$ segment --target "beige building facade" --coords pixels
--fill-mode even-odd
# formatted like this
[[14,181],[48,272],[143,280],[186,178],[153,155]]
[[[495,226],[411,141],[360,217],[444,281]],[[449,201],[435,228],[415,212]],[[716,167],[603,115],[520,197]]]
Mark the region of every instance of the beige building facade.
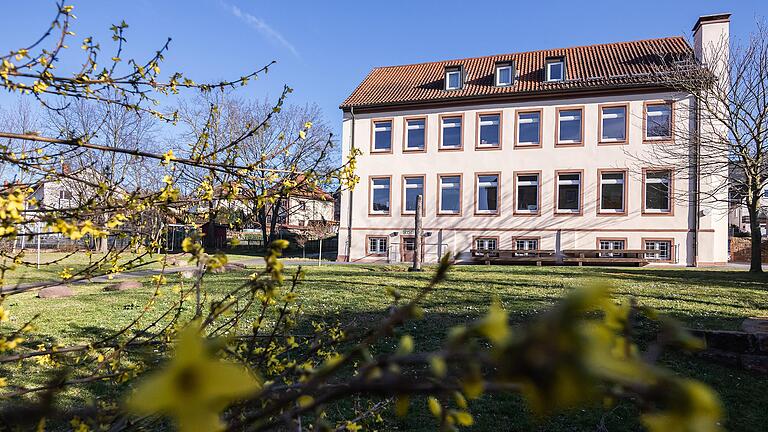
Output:
[[648,83],[648,60],[652,54],[694,52],[699,59],[707,42],[728,35],[728,15],[703,17],[697,22],[693,48],[682,37],[552,50],[374,69],[342,106],[344,112],[342,150],[346,157],[356,148],[359,183],[353,191],[342,192],[339,249],[340,261],[401,262],[413,258],[415,196],[423,196],[424,260],[431,263],[447,252],[469,260],[473,249],[525,250],[608,249],[653,249],[659,252],[646,255],[649,260],[672,265],[714,265],[728,262],[728,210],[705,209],[690,199],[696,187],[706,187],[706,178],[696,183],[693,175],[659,162],[647,164],[653,146],[674,139],[673,129],[697,127],[691,97]]

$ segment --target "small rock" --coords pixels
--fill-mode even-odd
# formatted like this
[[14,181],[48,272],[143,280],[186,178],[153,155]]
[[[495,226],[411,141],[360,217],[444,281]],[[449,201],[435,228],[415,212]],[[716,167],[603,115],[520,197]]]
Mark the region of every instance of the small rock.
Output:
[[193,279],[197,278],[197,272],[194,270],[187,270],[179,273],[182,279]]
[[142,288],[142,283],[138,281],[134,280],[126,280],[113,284],[109,285],[104,288],[104,291],[120,291],[136,289]]
[[39,290],[37,296],[39,298],[60,298],[69,297],[75,295],[71,288],[65,285],[56,285]]
[[233,262],[231,263],[227,263],[224,267],[228,270],[239,270],[246,269],[246,265],[242,263]]

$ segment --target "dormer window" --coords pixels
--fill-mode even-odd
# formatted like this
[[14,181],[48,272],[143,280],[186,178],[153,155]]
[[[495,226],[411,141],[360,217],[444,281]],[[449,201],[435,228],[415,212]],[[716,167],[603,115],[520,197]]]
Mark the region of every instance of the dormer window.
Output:
[[550,82],[565,81],[565,65],[564,58],[560,57],[561,58],[552,58],[547,60],[546,65],[546,81]]
[[445,90],[457,90],[462,88],[462,71],[460,67],[452,67],[450,68],[446,68],[445,75]]
[[513,84],[514,76],[514,69],[512,63],[497,63],[495,71],[495,85],[500,87],[505,86],[509,86]]

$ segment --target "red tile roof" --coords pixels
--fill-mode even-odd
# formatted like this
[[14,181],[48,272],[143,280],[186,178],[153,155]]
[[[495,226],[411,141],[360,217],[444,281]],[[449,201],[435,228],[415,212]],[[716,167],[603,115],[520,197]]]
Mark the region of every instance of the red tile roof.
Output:
[[[663,38],[517,53],[406,65],[375,68],[342,104],[339,108],[384,106],[426,102],[437,102],[480,97],[508,96],[607,88],[634,87],[653,84],[652,73],[664,67],[665,62],[661,59],[678,58],[692,55],[692,49],[683,36]],[[565,82],[546,82],[544,69],[547,57],[564,57],[567,71]],[[499,87],[494,85],[495,63],[514,61],[517,76],[513,86]],[[444,91],[444,77],[445,67],[462,66],[466,74],[464,86],[461,90]]]

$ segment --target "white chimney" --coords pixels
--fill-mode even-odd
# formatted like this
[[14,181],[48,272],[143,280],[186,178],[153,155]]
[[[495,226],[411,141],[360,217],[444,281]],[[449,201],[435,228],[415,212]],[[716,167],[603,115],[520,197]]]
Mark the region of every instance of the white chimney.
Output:
[[729,57],[729,41],[730,13],[715,14],[700,16],[692,29],[694,37],[694,52],[696,59],[706,66],[714,73],[722,79],[727,76],[727,65]]

